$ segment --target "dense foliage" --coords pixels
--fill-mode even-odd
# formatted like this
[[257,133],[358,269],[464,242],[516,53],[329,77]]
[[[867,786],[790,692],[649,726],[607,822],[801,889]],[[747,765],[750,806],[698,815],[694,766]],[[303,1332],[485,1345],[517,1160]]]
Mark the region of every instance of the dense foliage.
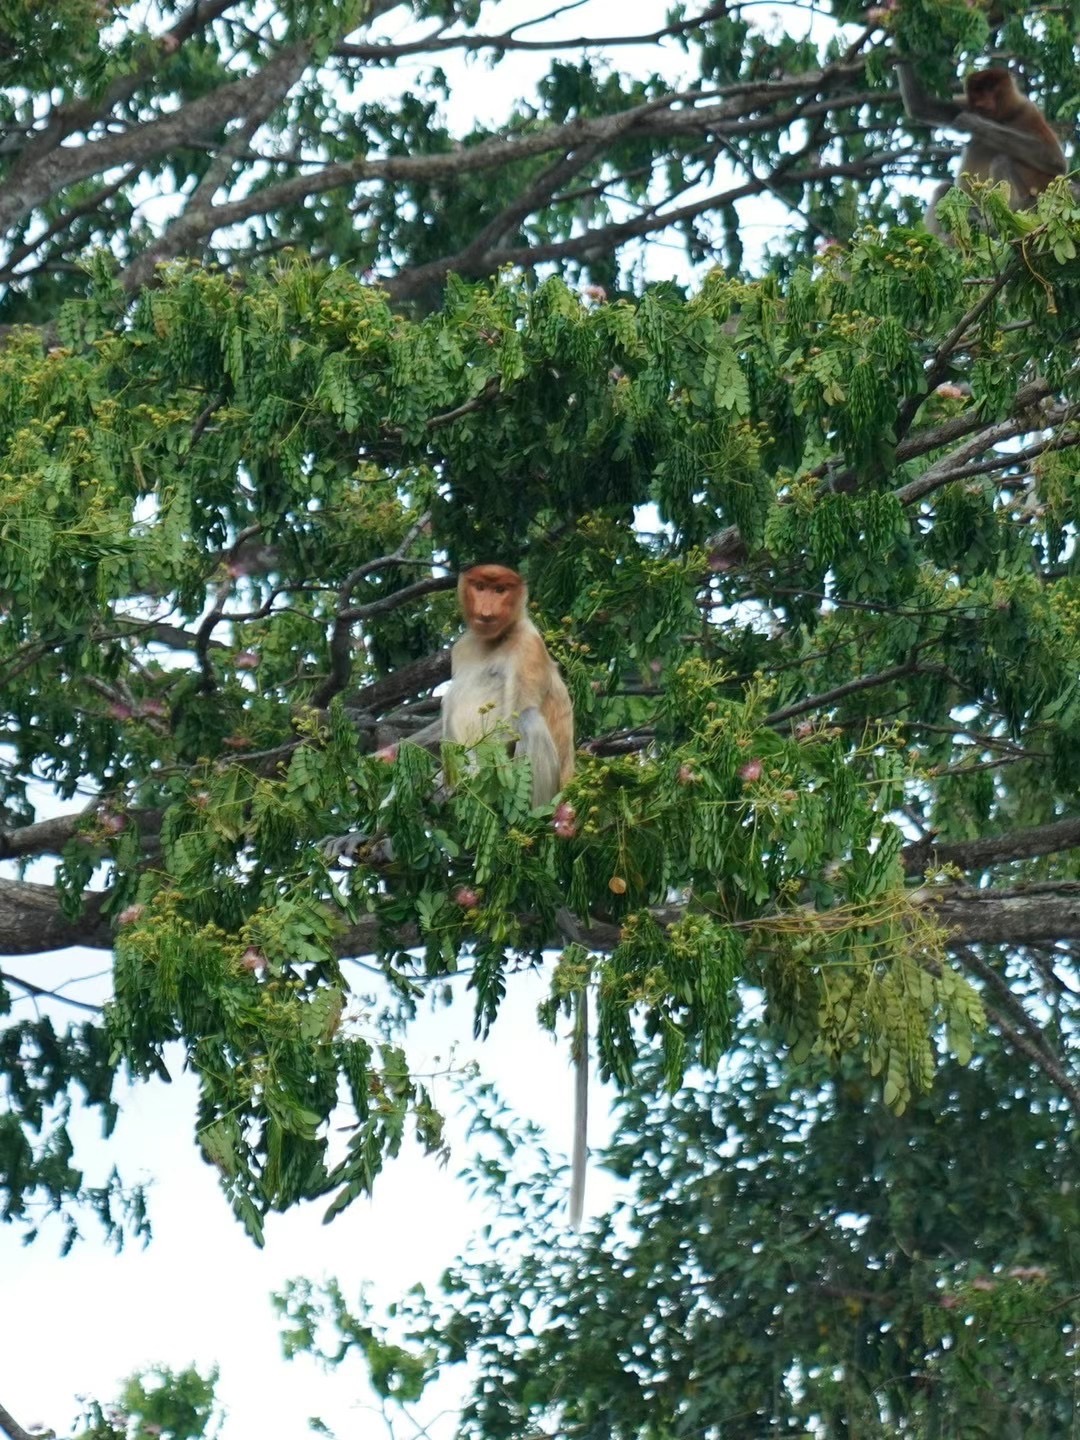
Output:
[[818,1062],[794,1066],[752,1021],[740,1027],[736,1064],[717,1077],[696,1077],[679,1095],[660,1097],[655,1055],[618,1106],[619,1126],[604,1161],[625,1182],[622,1200],[572,1246],[559,1233],[560,1182],[541,1137],[511,1116],[488,1090],[472,1095],[478,1150],[471,1181],[501,1209],[500,1221],[442,1279],[436,1293],[405,1292],[389,1321],[341,1287],[298,1283],[281,1301],[290,1352],[319,1352],[331,1365],[360,1362],[408,1435],[430,1383],[446,1376],[468,1377],[461,1434],[491,1440],[547,1433],[616,1440],[783,1436],[946,1436],[960,1440],[1012,1440],[1068,1434],[1076,1421],[1077,1233],[1075,1132],[1068,1111],[1043,1075],[1026,1075],[1006,1050],[991,1042],[970,1067],[945,1066],[932,1099],[921,1098],[900,1118],[880,1111],[854,1066],[829,1075]]
[[[409,1062],[408,1019],[428,989],[447,986],[486,1032],[519,965],[550,968],[546,1025],[589,990],[601,1072],[628,1089],[629,1149],[679,1143],[681,1118],[778,1086],[740,1118],[761,1207],[790,1180],[767,1158],[785,1086],[801,1087],[799,1137],[829,1133],[790,1222],[814,1236],[829,1195],[874,1189],[834,1137],[878,1127],[907,1135],[926,1176],[941,1166],[934,1116],[975,1145],[998,1125],[1041,1157],[1031,1182],[1045,1220],[1080,1103],[1075,1069],[1080,630],[1076,551],[1080,203],[1064,180],[1018,217],[993,193],[949,200],[947,241],[927,235],[903,186],[942,167],[941,144],[902,121],[891,64],[905,53],[938,92],[987,53],[1012,59],[1059,126],[1076,119],[1079,8],[902,1],[781,36],[737,4],[651,15],[649,33],[573,32],[561,11],[498,30],[494,4],[205,1],[152,7],[6,0],[0,17],[0,832],[0,1077],[0,1212],[34,1234],[42,1209],[63,1212],[69,1242],[89,1206],[115,1238],[144,1225],[141,1195],[85,1185],[67,1124],[77,1096],[115,1122],[114,1076],[161,1074],[172,1041],[200,1080],[197,1141],[250,1235],[269,1209],[326,1196],[331,1215],[368,1189],[409,1128],[438,1149],[442,1120]],[[454,570],[491,558],[518,566],[576,703],[579,757],[558,826],[499,747],[439,756],[404,742],[433,715],[455,630]],[[885,1395],[897,1332],[934,1365],[959,1365],[948,1244],[938,1236],[930,1266],[880,1322],[857,1388],[881,1423],[922,1413]],[[797,1341],[748,1360],[746,1409],[779,1425],[828,1414],[841,1330],[827,1330],[813,1361],[807,1296]],[[33,958],[78,943],[114,952],[112,999],[62,1030]],[[536,82],[495,121],[457,122],[449,73],[527,53],[541,61]],[[826,1224],[832,1250],[853,1246],[843,1286],[908,1254],[904,1230],[848,1229],[839,1210]],[[710,1214],[708,1250],[686,1262],[706,1280],[750,1260],[739,1216]],[[1038,1285],[993,1285],[986,1306],[1053,1294],[1046,1345],[1061,1344],[1054,1254],[1038,1245]],[[742,994],[765,996],[768,1051],[731,1049]],[[328,862],[318,842],[345,829],[391,838],[347,866]],[[732,1095],[653,1097],[717,1067],[742,1077]],[[960,1247],[973,1264],[1029,1266],[983,1230]],[[1040,1086],[1037,1124],[989,1099]],[[680,246],[672,279],[640,242],[666,234]],[[513,1413],[477,1417],[476,1433],[510,1434],[534,1401]],[[748,227],[778,213],[791,223],[751,253]],[[379,1000],[357,996],[359,960],[384,977]],[[885,1187],[885,1208],[915,1204],[907,1172]],[[655,1241],[670,1280],[681,1240],[668,1228]],[[632,1406],[611,1433],[650,1433]],[[621,1265],[622,1237],[587,1263]],[[440,763],[455,787],[436,799]]]

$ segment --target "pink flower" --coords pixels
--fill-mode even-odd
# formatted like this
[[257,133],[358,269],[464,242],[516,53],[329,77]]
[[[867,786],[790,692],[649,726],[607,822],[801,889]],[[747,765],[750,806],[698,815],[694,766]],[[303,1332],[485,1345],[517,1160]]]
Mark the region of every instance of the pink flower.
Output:
[[464,909],[476,908],[480,902],[480,898],[476,890],[466,885],[461,885],[453,892],[452,897],[455,903]]
[[373,758],[384,764],[392,764],[396,761],[398,753],[398,748],[396,744],[391,744],[380,748],[373,752]]
[[117,919],[118,925],[127,925],[137,923],[142,917],[145,911],[145,906],[139,903],[135,903],[126,907],[118,914]]
[[106,834],[115,835],[119,833],[126,827],[127,821],[124,816],[106,811],[101,814],[100,821],[101,826]]
[[261,950],[254,946],[250,946],[244,951],[240,961],[242,967],[249,972],[256,972],[266,967],[268,963],[266,957]]
[[749,761],[739,769],[737,773],[744,783],[751,783],[759,779],[762,773],[763,768],[762,761],[756,758]]
[[257,652],[250,650],[239,651],[234,658],[234,664],[237,670],[253,670],[257,668],[260,662],[260,658]]
[[114,703],[108,706],[107,712],[110,717],[116,720],[126,720],[131,718],[133,713],[132,708],[126,704]]
[[562,802],[555,810],[552,817],[552,827],[557,837],[565,839],[571,838],[577,833],[576,814],[575,808],[566,802]]
[[677,778],[680,784],[687,785],[697,783],[698,777],[690,765],[684,764],[679,767]]
[[605,288],[597,284],[586,284],[582,286],[582,293],[586,298],[598,303],[604,303],[607,299],[607,293]]

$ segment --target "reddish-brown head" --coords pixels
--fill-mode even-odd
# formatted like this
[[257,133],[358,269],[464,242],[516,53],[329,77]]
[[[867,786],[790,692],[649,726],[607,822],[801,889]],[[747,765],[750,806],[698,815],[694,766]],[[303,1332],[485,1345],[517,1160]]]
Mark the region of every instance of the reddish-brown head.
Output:
[[965,84],[967,103],[973,111],[995,120],[1007,120],[1013,115],[1023,98],[1008,70],[1001,67],[993,67],[967,75]]
[[458,580],[458,598],[466,622],[479,638],[490,641],[497,640],[521,618],[527,596],[525,584],[522,578],[515,570],[499,565],[477,565],[463,572]]

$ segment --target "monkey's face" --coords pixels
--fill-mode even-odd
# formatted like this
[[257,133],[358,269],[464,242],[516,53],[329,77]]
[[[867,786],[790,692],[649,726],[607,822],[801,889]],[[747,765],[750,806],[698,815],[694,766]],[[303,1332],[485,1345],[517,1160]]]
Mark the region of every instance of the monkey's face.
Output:
[[1019,98],[1011,77],[1007,71],[999,69],[990,69],[968,76],[966,83],[966,96],[968,105],[972,110],[989,118],[998,118],[1014,97]]
[[524,597],[524,584],[519,575],[509,568],[497,566],[476,566],[462,575],[460,591],[462,607],[467,623],[481,639],[492,641],[499,639],[521,616]]

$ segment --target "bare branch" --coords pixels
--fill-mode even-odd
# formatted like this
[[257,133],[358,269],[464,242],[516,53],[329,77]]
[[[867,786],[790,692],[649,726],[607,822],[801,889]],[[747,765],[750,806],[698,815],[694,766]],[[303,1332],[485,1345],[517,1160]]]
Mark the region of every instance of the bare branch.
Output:
[[[643,215],[589,229],[558,241],[489,251],[486,255],[469,257],[469,251],[405,269],[380,283],[394,298],[410,298],[443,279],[453,270],[472,277],[484,276],[501,265],[533,265],[547,261],[580,258],[602,253],[631,239],[640,238],[677,226],[710,211],[720,209],[741,200],[769,193],[776,182],[772,176],[748,181],[674,209],[649,209]],[[784,174],[784,184],[805,185],[846,176],[866,178],[894,163],[894,155],[869,155],[858,162],[820,166]]]
[[[784,112],[758,114],[762,95],[783,89],[781,81],[754,88],[758,99],[751,114],[733,109],[731,104],[700,105],[700,91],[677,92],[612,115],[581,118],[518,135],[494,136],[473,146],[449,152],[370,158],[364,157],[296,175],[209,208],[200,208],[188,215],[188,241],[339,187],[370,181],[445,182],[462,175],[487,171],[553,152],[568,154],[590,145],[605,148],[627,132],[659,139],[701,134],[750,135],[857,104],[881,100],[877,91],[831,97]],[[181,122],[197,104],[208,103],[246,80],[224,88],[113,142],[100,141],[63,154],[103,153],[109,165],[136,158],[123,149],[125,140],[138,145],[140,158],[147,158],[172,144],[193,142],[207,126],[197,115]],[[684,210],[611,227],[603,233],[603,241],[651,233],[715,205],[764,192],[764,182],[753,182]],[[822,166],[786,177],[793,184],[846,175],[864,176],[896,163],[896,155],[880,155],[849,165]],[[544,249],[491,254],[475,264],[486,265],[579,254],[583,243],[576,238]],[[799,88],[818,92],[833,71],[799,78]],[[218,106],[220,124],[244,110],[236,96]],[[432,282],[425,267],[416,267],[412,290]],[[87,167],[60,184],[104,167],[86,161]],[[0,226],[11,222],[0,197]],[[445,274],[454,262],[446,259],[437,274]],[[100,151],[105,144],[113,144],[116,153]]]
[[453,577],[447,577],[434,587],[430,580],[418,582],[366,606],[350,607],[348,603],[353,591],[362,580],[381,569],[392,568],[400,564],[416,539],[427,528],[429,516],[425,514],[408,531],[398,547],[392,554],[369,561],[354,570],[345,580],[339,590],[338,611],[329,643],[331,665],[330,674],[313,695],[311,703],[317,708],[323,708],[346,687],[351,676],[352,662],[352,642],[351,625],[354,620],[383,612],[371,609],[372,605],[382,605],[383,609],[396,608],[418,595],[429,593],[432,588],[447,588],[454,583]]
[[100,1014],[102,1010],[101,1006],[70,997],[57,990],[42,987],[13,974],[0,970],[0,982],[17,987],[28,996],[56,1001],[90,1013]]
[[6,177],[0,196],[0,230],[8,228],[69,184],[114,167],[142,163],[174,146],[189,143],[208,130],[215,131],[237,116],[243,115],[282,74],[293,74],[298,60],[310,56],[310,45],[306,43],[287,47],[256,73],[226,84],[151,122],[75,146],[60,146],[58,134],[56,146],[43,153],[34,145],[29,146]]
[[824,709],[850,694],[891,683],[895,680],[917,673],[932,674],[947,673],[941,665],[920,665],[913,661],[909,661],[873,675],[861,677],[773,712],[764,717],[763,724],[772,727],[779,725],[801,714],[820,709]]
[[[610,35],[565,37],[546,40],[520,39],[516,34],[524,25],[515,26],[500,34],[492,35],[463,34],[441,37],[438,30],[420,39],[406,42],[344,43],[335,48],[334,54],[342,58],[381,63],[396,61],[411,55],[460,50],[470,55],[490,49],[499,52],[565,50],[659,44],[665,39],[678,37],[699,28],[723,12],[724,6],[714,4],[698,15],[649,32]],[[528,24],[535,25],[551,17],[540,17]]]
[[225,183],[247,143],[303,74],[310,58],[310,47],[296,46],[286,53],[290,58],[289,63],[280,63],[272,73],[269,65],[264,72],[266,82],[244,115],[242,124],[221,149],[200,181],[184,211],[167,226],[162,236],[136,259],[120,276],[120,283],[129,294],[149,282],[158,264],[185,253],[197,239],[208,233],[206,225],[213,212],[213,196]]
[[9,1440],[40,1440],[40,1436],[36,1437],[19,1425],[5,1408],[0,1404],[0,1426]]

